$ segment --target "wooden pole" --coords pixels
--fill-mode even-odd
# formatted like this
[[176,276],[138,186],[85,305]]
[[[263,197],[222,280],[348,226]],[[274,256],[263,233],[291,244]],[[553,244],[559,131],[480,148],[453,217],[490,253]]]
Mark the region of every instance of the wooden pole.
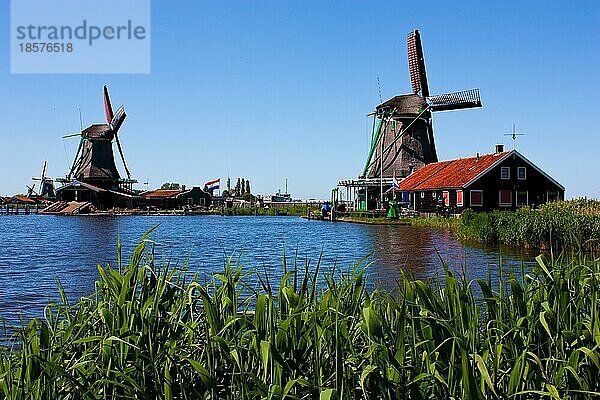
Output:
[[[381,139],[381,143],[380,152],[381,150],[380,159],[380,208],[383,208],[383,136]],[[386,124],[386,129],[387,127],[387,122]]]

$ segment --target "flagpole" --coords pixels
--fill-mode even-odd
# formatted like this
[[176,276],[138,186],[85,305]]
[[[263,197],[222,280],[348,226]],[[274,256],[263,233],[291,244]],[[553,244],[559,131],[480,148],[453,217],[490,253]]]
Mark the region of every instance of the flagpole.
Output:
[[[381,145],[380,152],[381,150],[380,169],[380,208],[383,209],[383,136],[381,139]],[[387,123],[386,126],[387,128]]]

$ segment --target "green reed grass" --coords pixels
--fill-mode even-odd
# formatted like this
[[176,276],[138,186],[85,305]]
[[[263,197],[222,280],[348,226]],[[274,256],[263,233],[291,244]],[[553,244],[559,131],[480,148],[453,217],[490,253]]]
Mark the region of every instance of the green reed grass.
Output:
[[467,210],[462,213],[458,226],[458,233],[462,238],[487,243],[501,243],[506,245],[547,249],[551,247],[574,250],[596,251],[600,249],[600,201],[587,199],[551,202],[543,205],[538,209],[524,208],[514,211],[475,212],[471,210]]
[[309,210],[317,216],[320,211],[320,207],[314,205],[308,206],[304,204],[285,204],[283,205],[272,205],[271,207],[267,208],[259,206],[235,207],[229,208],[224,208],[219,212],[223,215],[228,216],[274,216],[282,214],[293,216],[308,216]]
[[600,395],[600,260],[578,257],[547,259],[540,256],[534,272],[519,280],[513,276],[499,280],[496,291],[488,281],[457,277],[446,268],[440,281],[429,283],[402,275],[397,291],[365,290],[364,259],[348,273],[320,274],[320,265],[287,265],[284,256],[283,277],[276,286],[264,275],[254,287],[241,267],[230,262],[205,285],[181,269],[156,261],[151,243],[144,237],[125,266],[120,259],[116,266],[98,267],[97,292],[70,306],[62,290],[62,303],[47,305],[44,320],[33,320],[16,333],[13,346],[0,353],[0,394],[8,399],[343,399],[528,398],[543,396],[556,399],[586,398]]

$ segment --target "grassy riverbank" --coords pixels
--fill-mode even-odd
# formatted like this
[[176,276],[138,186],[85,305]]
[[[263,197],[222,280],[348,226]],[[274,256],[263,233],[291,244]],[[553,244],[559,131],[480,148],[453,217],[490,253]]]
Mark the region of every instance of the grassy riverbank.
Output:
[[600,201],[583,199],[549,203],[535,210],[529,208],[525,208],[514,211],[498,211],[486,213],[476,213],[469,210],[463,213],[457,227],[457,232],[460,237],[486,243],[499,243],[512,246],[540,248],[546,249],[552,246],[555,248],[595,250],[600,249]]
[[403,224],[433,228],[451,229],[462,239],[484,243],[532,248],[547,249],[551,247],[559,249],[596,251],[600,249],[600,200],[578,199],[566,201],[554,202],[543,205],[538,209],[524,208],[512,211],[475,212],[471,210],[464,211],[458,218],[430,217],[423,217],[419,216],[392,221],[381,218],[351,218],[351,222],[365,222],[383,224]]
[[[439,282],[429,283],[402,277],[396,294],[377,290],[367,293],[361,263],[350,273],[320,278],[318,264],[312,273],[283,265],[286,274],[276,288],[265,277],[260,287],[249,286],[247,276],[238,268],[230,264],[207,285],[177,269],[155,264],[151,251],[142,240],[128,264],[99,269],[98,292],[74,304],[49,304],[43,321],[31,321],[16,337],[18,344],[0,353],[0,394],[10,399],[164,398],[199,399],[363,398],[368,399],[475,398],[530,398],[544,395],[555,398],[584,398],[600,393],[600,261],[581,257],[556,260],[538,259],[537,270],[522,280],[511,277],[495,291],[489,281],[469,282],[446,271]],[[483,302],[474,293],[483,293]]]
[[256,206],[241,207],[223,208],[218,214],[229,216],[275,216],[279,215],[300,216],[307,216],[309,208],[316,216],[318,213],[321,207],[313,206],[308,206],[305,204],[293,204],[295,205],[273,206],[268,208]]

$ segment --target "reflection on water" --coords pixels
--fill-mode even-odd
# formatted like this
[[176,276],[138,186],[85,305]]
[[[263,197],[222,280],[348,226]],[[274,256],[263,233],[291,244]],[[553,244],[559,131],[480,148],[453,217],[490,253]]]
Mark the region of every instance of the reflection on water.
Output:
[[[282,274],[282,260],[284,249],[289,265],[293,265],[296,249],[301,267],[307,259],[313,268],[322,252],[321,270],[326,272],[335,267],[345,270],[362,257],[370,254],[368,276],[371,285],[390,288],[402,270],[418,278],[431,278],[443,270],[440,258],[444,260],[451,270],[460,271],[465,266],[470,278],[496,276],[499,255],[496,250],[462,244],[448,231],[406,226],[365,225],[336,222],[309,221],[295,217],[227,217],[213,216],[181,217],[171,216],[97,217],[89,216],[73,217],[22,215],[18,216],[0,216],[0,317],[11,323],[17,323],[19,314],[25,319],[42,315],[44,304],[59,300],[56,288],[59,281],[72,301],[92,292],[97,278],[97,264],[115,263],[116,257],[116,244],[120,235],[125,255],[129,255],[142,233],[154,226],[159,225],[150,237],[159,245],[159,253],[172,263],[182,265],[189,256],[189,269],[200,273],[201,279],[209,279],[212,274],[221,269],[226,258],[233,254],[250,268],[256,268],[261,274],[268,273],[272,281],[278,281]],[[523,256],[528,262],[532,256],[512,253],[503,255],[504,268],[519,267]]]

